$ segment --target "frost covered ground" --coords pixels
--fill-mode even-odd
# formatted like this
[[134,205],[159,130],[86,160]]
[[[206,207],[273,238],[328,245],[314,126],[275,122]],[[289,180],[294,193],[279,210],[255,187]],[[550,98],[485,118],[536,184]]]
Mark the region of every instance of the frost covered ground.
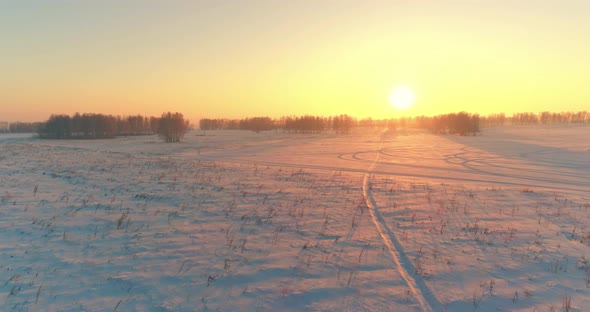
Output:
[[418,131],[357,130],[348,135],[309,135],[231,131],[192,132],[179,144],[163,144],[155,137],[135,137],[89,141],[54,141],[33,139],[28,135],[0,135],[0,310],[8,311],[416,311],[587,311],[590,301],[590,157],[589,126],[563,127],[509,127],[485,129],[480,137],[437,136]]

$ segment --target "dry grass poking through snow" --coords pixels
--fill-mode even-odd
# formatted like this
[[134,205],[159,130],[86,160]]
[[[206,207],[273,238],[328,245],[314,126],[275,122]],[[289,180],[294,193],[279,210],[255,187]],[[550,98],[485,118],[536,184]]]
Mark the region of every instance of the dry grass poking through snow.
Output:
[[590,301],[590,266],[587,261],[590,254],[590,205],[581,198],[576,198],[558,193],[530,189],[485,187],[470,187],[454,184],[436,183],[425,183],[410,179],[394,179],[390,177],[374,177],[372,187],[373,196],[382,204],[381,212],[401,242],[407,255],[411,258],[417,273],[425,280],[448,311],[474,310],[481,311],[531,311],[583,311]]
[[2,146],[0,218],[0,304],[5,311],[119,311],[142,310],[146,311],[315,310],[385,310],[393,308],[416,310],[417,306],[393,268],[362,204],[361,177],[340,172],[316,173],[299,169],[250,165],[233,165],[96,151],[51,145],[22,143]]
[[[346,136],[292,135],[277,133],[216,132],[201,136],[188,135],[187,141],[164,148],[155,138],[121,138],[105,141],[41,141],[23,137],[0,137],[0,311],[291,311],[309,310],[336,311],[419,311],[425,297],[413,298],[414,293],[432,294],[427,303],[436,311],[583,311],[590,303],[590,208],[587,145],[580,144],[589,127],[558,129],[493,128],[480,137],[441,137],[413,131],[383,134],[379,131],[354,132]],[[363,198],[363,176],[372,167],[368,187],[382,226],[400,247],[385,246]],[[415,283],[421,292],[411,292],[391,259],[398,252]]]

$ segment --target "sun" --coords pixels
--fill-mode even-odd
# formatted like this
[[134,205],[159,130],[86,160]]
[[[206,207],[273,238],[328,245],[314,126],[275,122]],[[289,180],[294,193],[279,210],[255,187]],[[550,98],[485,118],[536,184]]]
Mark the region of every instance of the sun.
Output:
[[399,86],[394,88],[389,97],[389,103],[396,108],[401,110],[406,109],[412,106],[415,100],[415,95],[413,91],[410,87],[406,86]]

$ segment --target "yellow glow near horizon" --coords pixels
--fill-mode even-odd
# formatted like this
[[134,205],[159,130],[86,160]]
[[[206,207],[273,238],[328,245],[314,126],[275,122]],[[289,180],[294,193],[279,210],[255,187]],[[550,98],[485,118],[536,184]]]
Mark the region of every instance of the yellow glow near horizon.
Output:
[[[0,121],[43,121],[53,113],[88,113],[157,115],[167,111],[178,111],[195,122],[200,118],[240,118],[256,116],[319,115],[328,116],[346,114],[360,118],[393,118],[467,111],[478,114],[589,110],[590,90],[586,85],[590,69],[590,45],[586,30],[590,28],[590,1],[568,1],[558,6],[549,0],[495,1],[358,1],[177,1],[153,2],[120,6],[117,1],[78,1],[54,0],[49,4],[44,2],[0,1],[0,67],[5,74],[0,75]],[[420,101],[402,110],[385,103],[396,82],[408,83]]]

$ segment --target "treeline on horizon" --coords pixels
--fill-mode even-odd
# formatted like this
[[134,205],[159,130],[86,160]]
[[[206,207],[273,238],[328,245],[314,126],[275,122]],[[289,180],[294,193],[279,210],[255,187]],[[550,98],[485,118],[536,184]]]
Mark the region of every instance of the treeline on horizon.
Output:
[[37,133],[41,139],[104,139],[113,138],[119,136],[130,136],[158,134],[167,142],[178,142],[190,127],[188,120],[185,120],[181,113],[175,113],[167,112],[158,117],[151,116],[149,117],[139,115],[123,116],[115,116],[111,115],[87,113],[83,114],[77,113],[72,116],[64,114],[51,115],[48,120],[44,122],[24,123],[20,122],[16,123],[11,123],[8,130],[13,133],[26,132],[30,132]]
[[523,113],[516,113],[509,117],[507,117],[504,113],[487,115],[488,116],[481,117],[483,122],[482,126],[496,126],[509,124],[516,125],[552,124],[567,124],[590,123],[590,112],[586,111],[570,112],[551,112],[546,111],[538,113],[527,112]]
[[269,117],[256,117],[241,119],[201,119],[199,122],[199,128],[202,130],[249,130],[257,132],[264,131],[281,129],[291,133],[320,133],[327,130],[333,130],[338,133],[348,133],[354,127],[358,126],[358,121],[354,118],[347,115],[343,115],[328,117],[306,115],[297,117],[282,117],[279,119],[273,119]]
[[[503,113],[482,116],[465,112],[446,114],[434,116],[421,116],[402,118],[380,119],[359,119],[346,115],[327,117],[306,115],[302,116],[288,116],[275,119],[268,117],[255,117],[240,119],[216,119],[204,118],[199,121],[199,129],[204,130],[245,130],[256,131],[281,130],[291,133],[318,133],[328,131],[334,131],[338,133],[347,133],[353,128],[360,127],[405,128],[417,128],[426,129],[436,133],[445,133],[466,135],[479,132],[480,127],[487,127],[507,125],[564,124],[590,123],[590,113],[586,111],[566,112],[516,113],[508,117]],[[21,133],[36,133],[45,138],[109,138],[119,136],[142,135],[158,134],[161,117],[145,117],[140,115],[126,116],[117,116],[98,114],[76,114],[72,116],[64,115],[52,115],[47,122],[18,122],[0,124],[0,132]],[[182,127],[176,127],[185,132],[188,128],[188,121],[182,119]]]
[[438,134],[454,134],[465,135],[474,134],[480,131],[480,127],[486,127],[508,125],[561,124],[584,123],[590,123],[590,114],[586,111],[566,112],[554,113],[550,112],[532,113],[516,113],[509,117],[503,113],[484,116],[464,112],[445,114],[434,116],[420,116],[403,118],[377,119],[368,118],[360,120],[346,115],[327,117],[305,115],[298,117],[283,117],[276,119],[268,117],[257,117],[241,119],[216,119],[204,118],[199,121],[199,129],[204,130],[250,130],[254,131],[281,130],[291,133],[317,133],[332,130],[338,133],[348,133],[352,128],[361,127],[377,127],[394,129],[399,128],[416,128],[425,129]]
[[40,138],[65,139],[97,139],[112,138],[118,136],[124,136],[147,135],[157,133],[159,122],[159,118],[151,116],[145,117],[140,115],[124,116],[118,116],[89,113],[82,114],[77,113],[71,116],[65,114],[51,115],[47,121],[40,123],[36,131]]
[[272,130],[281,130],[291,133],[319,133],[332,130],[337,133],[347,134],[352,128],[361,127],[376,127],[393,129],[410,127],[427,129],[440,134],[444,133],[465,135],[479,133],[480,116],[476,114],[471,114],[464,112],[433,116],[431,117],[424,117],[389,119],[376,120],[376,119],[358,119],[345,115],[326,117],[308,115],[297,117],[282,117],[278,119],[273,119],[269,117],[256,117],[236,120],[226,119],[201,119],[198,127],[202,130],[250,130],[258,132]]

